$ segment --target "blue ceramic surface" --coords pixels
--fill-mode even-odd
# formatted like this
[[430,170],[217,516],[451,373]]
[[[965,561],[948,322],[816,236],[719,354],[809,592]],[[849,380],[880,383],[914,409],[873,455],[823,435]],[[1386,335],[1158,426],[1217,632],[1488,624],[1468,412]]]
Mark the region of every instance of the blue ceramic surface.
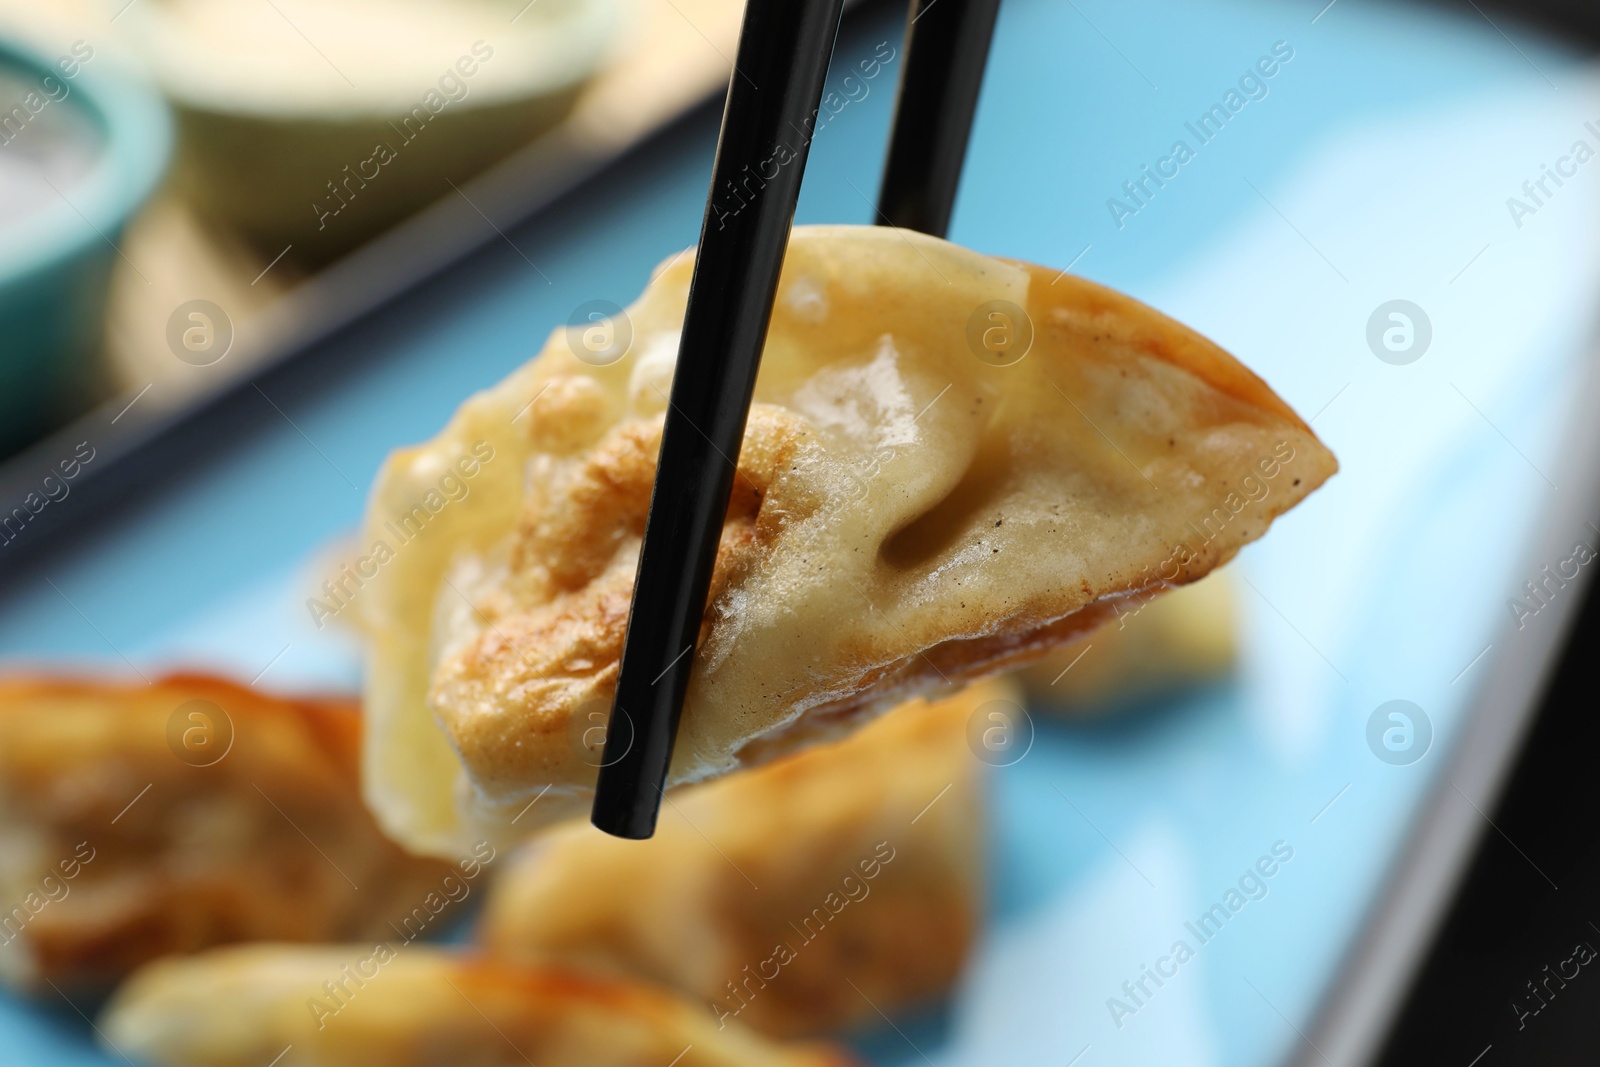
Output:
[[[1341,474],[1236,560],[1243,606],[1241,667],[1232,681],[1084,728],[1043,720],[1030,755],[994,776],[989,932],[961,987],[939,1011],[905,1016],[858,1041],[877,1064],[1272,1065],[1294,1050],[1453,743],[1482,671],[1524,639],[1505,603],[1521,586],[1520,551],[1551,493],[1572,382],[1585,357],[1600,266],[1597,174],[1580,173],[1527,217],[1512,217],[1506,199],[1587,133],[1597,97],[1575,59],[1546,40],[1472,12],[1370,3],[1007,0],[1003,7],[952,237],[985,251],[1064,266],[1132,293],[1206,332],[1250,364],[1305,415],[1342,460]],[[0,610],[0,650],[7,661],[222,668],[269,687],[358,686],[361,662],[347,637],[312,627],[303,602],[320,576],[320,546],[357,525],[370,481],[387,450],[434,434],[464,395],[502,378],[585,300],[629,301],[657,262],[696,238],[717,124],[705,113],[579,192],[559,212],[486,245],[482,253],[312,354],[328,368],[318,385],[285,386],[123,512],[15,585]],[[814,148],[798,221],[870,221],[893,86],[886,76],[824,125]],[[0,1064],[113,1064],[69,1007],[0,997]],[[1153,165],[1279,41],[1294,55],[1175,176],[1126,215],[1107,203]],[[1381,760],[1367,742],[1371,713],[1392,699],[1412,700],[1430,718],[1432,746],[1410,765]],[[1380,359],[1367,343],[1368,320],[1392,299],[1415,301],[1432,322],[1431,346],[1409,365]],[[899,19],[878,11],[851,22],[838,47],[846,64],[900,41]],[[1203,942],[1187,927],[1238,888],[1242,905]],[[1193,953],[1162,986],[1136,983],[1182,939]],[[1274,870],[1258,890],[1240,879],[1265,856]]]

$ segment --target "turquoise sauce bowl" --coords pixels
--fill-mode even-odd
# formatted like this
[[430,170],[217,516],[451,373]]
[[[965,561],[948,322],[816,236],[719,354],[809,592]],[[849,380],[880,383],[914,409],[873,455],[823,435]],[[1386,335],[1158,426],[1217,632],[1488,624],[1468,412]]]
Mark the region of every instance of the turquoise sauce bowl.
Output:
[[89,42],[77,42],[55,56],[18,41],[0,40],[0,456],[13,452],[84,409],[96,397],[96,367],[111,272],[126,223],[151,195],[164,172],[172,149],[172,124],[166,105],[152,88],[120,71]]

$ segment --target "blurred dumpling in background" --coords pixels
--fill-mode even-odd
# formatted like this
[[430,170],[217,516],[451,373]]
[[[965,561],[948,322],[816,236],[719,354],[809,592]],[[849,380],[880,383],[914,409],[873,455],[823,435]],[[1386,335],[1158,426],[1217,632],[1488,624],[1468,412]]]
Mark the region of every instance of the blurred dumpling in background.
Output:
[[196,957],[155,963],[129,979],[109,1006],[99,1025],[109,1046],[152,1067],[505,1067],[527,1063],[543,1067],[852,1067],[848,1056],[819,1046],[776,1046],[735,1023],[722,1027],[700,1004],[630,982],[461,956],[434,948],[360,944],[332,947],[265,945],[220,949]]
[[272,257],[292,243],[291,260],[319,264],[365,241],[517,149],[564,117],[615,35],[615,0],[281,0],[142,0],[119,17],[120,28],[177,108],[180,124],[179,178],[183,193],[201,216],[229,227]]
[[263,939],[305,941],[387,936],[455,870],[451,864],[411,857],[381,835],[360,799],[357,777],[361,721],[354,701],[274,698],[218,678],[177,675],[153,683],[125,685],[39,676],[0,679],[0,902],[0,980],[26,990],[106,986],[149,959],[229,942]]
[[562,960],[609,972],[634,973],[674,987],[708,1004],[719,1019],[735,1019],[776,1036],[798,1036],[848,1026],[938,995],[954,982],[975,939],[983,905],[984,766],[969,749],[968,726],[983,705],[1016,697],[1013,687],[990,681],[931,704],[920,700],[904,705],[845,740],[815,747],[763,767],[689,789],[668,799],[654,839],[632,842],[609,837],[587,824],[571,824],[545,834],[504,868],[490,892],[480,939],[488,951],[524,961]]
[[1233,669],[1238,651],[1236,589],[1229,570],[1220,570],[1193,584],[1119,605],[1116,616],[1098,629],[1017,672],[1033,710],[1083,714],[1105,712],[1146,697],[1221,678]]

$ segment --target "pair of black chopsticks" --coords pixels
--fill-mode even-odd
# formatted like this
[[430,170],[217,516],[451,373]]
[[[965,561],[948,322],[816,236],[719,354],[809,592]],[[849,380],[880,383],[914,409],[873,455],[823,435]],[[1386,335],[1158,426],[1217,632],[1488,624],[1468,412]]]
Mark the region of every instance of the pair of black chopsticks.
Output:
[[[649,838],[655,828],[769,320],[842,6],[842,0],[749,0],[725,107],[621,660],[620,674],[592,811],[593,825],[620,838]],[[999,0],[912,0],[891,142],[877,209],[880,222],[944,236],[953,205]]]

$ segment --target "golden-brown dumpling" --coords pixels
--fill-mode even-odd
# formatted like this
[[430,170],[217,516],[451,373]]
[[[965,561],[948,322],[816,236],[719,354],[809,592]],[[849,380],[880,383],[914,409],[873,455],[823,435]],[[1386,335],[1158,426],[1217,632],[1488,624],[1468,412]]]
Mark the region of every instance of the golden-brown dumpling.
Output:
[[[1220,348],[1136,301],[1070,275],[984,256],[931,237],[882,227],[799,227],[788,249],[669,778],[672,786],[715,777],[835,734],[922,691],[1018,664],[1104,620],[1117,599],[1203,577],[1334,472],[1335,460],[1280,398]],[[599,756],[578,741],[611,698],[692,265],[687,255],[667,263],[612,333],[557,330],[539,358],[466,403],[435,440],[393,454],[378,478],[367,518],[371,578],[358,599],[371,641],[366,795],[390,831],[415,847],[450,853],[479,833],[533,826],[587,809]]]
[[735,1018],[768,1033],[795,1037],[844,1027],[937,995],[954,983],[977,933],[983,898],[983,764],[968,747],[969,724],[1021,726],[1014,686],[986,681],[936,703],[910,702],[842,741],[818,745],[760,768],[680,791],[663,809],[655,837],[643,842],[613,839],[583,822],[551,830],[501,870],[487,902],[480,940],[490,951],[524,961],[558,959],[612,971],[631,972],[675,987],[710,1005],[719,1018]]
[[1237,612],[1233,579],[1225,568],[1185,587],[1119,605],[1116,616],[1100,627],[1016,672],[1034,709],[1072,714],[1095,714],[1136,699],[1221,678],[1234,666],[1237,650]]
[[651,987],[551,968],[526,968],[422,945],[361,944],[341,946],[248,945],[150,964],[119,989],[99,1026],[112,1047],[152,1067],[513,1067],[529,1063],[544,1067],[851,1067],[850,1058],[820,1046],[776,1046],[735,1023],[721,1028],[703,1006]]
[[445,863],[409,856],[382,835],[361,803],[358,781],[361,717],[353,700],[278,699],[213,677],[175,675],[144,686],[28,675],[0,680],[0,899],[9,910],[0,916],[0,979],[26,989],[106,986],[148,959],[244,939],[321,940],[375,936],[404,920],[452,871]]

